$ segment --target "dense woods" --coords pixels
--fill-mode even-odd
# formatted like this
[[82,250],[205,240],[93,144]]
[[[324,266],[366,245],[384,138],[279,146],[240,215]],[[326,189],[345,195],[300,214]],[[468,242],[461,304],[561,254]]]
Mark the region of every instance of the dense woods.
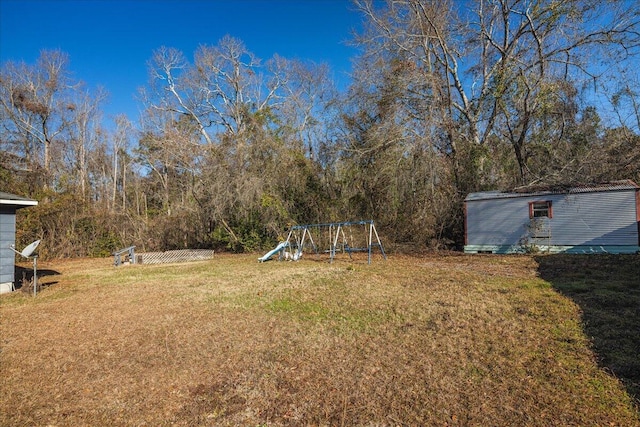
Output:
[[573,0],[475,0],[462,3],[452,0],[355,0],[354,5],[363,18],[363,30],[352,39],[362,52],[355,60],[351,84],[345,91],[336,89],[329,66],[275,56],[267,60],[256,57],[241,40],[227,35],[214,46],[203,45],[193,54],[161,46],[149,57],[149,82],[140,82],[140,119],[120,116],[108,121],[101,110],[107,94],[73,79],[66,52],[44,50],[35,64],[3,62],[0,72],[0,190],[38,199],[38,207],[19,211],[18,245],[43,238],[42,256],[100,256],[132,243],[144,250],[206,248],[251,251],[272,245],[293,224],[374,218],[385,243],[401,248],[453,248],[463,243],[462,201],[469,192],[544,184],[602,182],[619,179],[640,180],[640,89],[637,59],[640,47],[640,4],[631,1]]

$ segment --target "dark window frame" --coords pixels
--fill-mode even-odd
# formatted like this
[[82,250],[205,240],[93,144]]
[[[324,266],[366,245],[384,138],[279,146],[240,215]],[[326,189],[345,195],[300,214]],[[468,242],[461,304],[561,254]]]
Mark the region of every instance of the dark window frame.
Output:
[[542,217],[553,218],[552,202],[548,200],[544,200],[540,201],[535,201],[529,202],[529,215],[530,219],[538,218]]

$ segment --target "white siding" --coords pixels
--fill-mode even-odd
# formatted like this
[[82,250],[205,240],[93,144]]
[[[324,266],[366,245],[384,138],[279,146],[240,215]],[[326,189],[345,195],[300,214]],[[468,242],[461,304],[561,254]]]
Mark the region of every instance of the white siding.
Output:
[[7,208],[9,207],[0,206],[0,283],[9,283],[14,281],[14,269],[15,253],[8,247],[15,243],[15,209]]
[[527,226],[529,222],[529,203],[535,201],[551,200],[553,216],[549,221],[551,229],[551,244],[571,246],[584,245],[638,245],[638,227],[636,217],[636,200],[635,191],[611,191],[605,192],[566,194],[555,194],[467,201],[466,233],[468,245],[521,245],[528,235]]
[[472,245],[511,245],[518,244],[519,240],[525,235],[525,224],[529,218],[529,210],[527,201],[523,198],[511,199],[506,199],[483,200],[467,202],[467,244]]
[[638,228],[636,218],[636,206],[635,191],[618,191],[616,192],[572,194],[561,198],[554,205],[552,224],[553,243],[563,245],[638,245]]

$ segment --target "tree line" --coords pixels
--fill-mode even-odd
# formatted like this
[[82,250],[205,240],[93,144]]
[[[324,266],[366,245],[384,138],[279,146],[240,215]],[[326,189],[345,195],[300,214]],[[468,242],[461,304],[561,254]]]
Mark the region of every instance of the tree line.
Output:
[[567,184],[630,179],[640,182],[640,98],[637,69],[632,68],[640,46],[640,5],[629,1],[575,0],[478,0],[461,3],[451,0],[353,1],[363,20],[363,29],[353,40],[360,48],[348,89],[337,90],[327,65],[276,56],[265,61],[258,58],[238,39],[227,35],[214,46],[202,45],[190,58],[175,48],[159,47],[149,59],[150,79],[139,93],[142,114],[136,122],[121,114],[107,127],[102,108],[108,94],[72,78],[67,53],[44,50],[35,64],[7,61],[0,69],[0,189],[40,200],[38,207],[19,211],[18,242],[44,239],[43,256],[101,256],[133,243],[143,250],[206,248],[251,251],[271,246],[294,224],[374,218],[385,242],[401,250],[459,247],[463,240],[463,201],[468,192],[549,184]]

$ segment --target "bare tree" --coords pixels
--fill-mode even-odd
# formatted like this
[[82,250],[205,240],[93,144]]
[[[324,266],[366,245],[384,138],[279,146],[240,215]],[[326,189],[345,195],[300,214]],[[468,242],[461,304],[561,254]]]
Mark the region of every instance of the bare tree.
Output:
[[66,107],[67,113],[64,118],[65,122],[64,132],[60,134],[62,140],[60,145],[66,145],[63,155],[69,163],[68,168],[76,176],[74,180],[79,184],[79,192],[83,200],[88,201],[91,197],[89,158],[103,137],[104,133],[102,126],[101,104],[107,99],[107,94],[103,89],[99,89],[94,93],[78,87],[73,98],[69,99]]
[[182,53],[175,49],[163,47],[154,52],[150,65],[152,79],[150,88],[143,92],[143,97],[152,108],[188,116],[198,124],[200,132],[205,142],[210,145],[214,142],[216,135],[238,135],[244,130],[247,115],[253,112],[261,111],[273,104],[284,81],[276,66],[269,70],[269,77],[265,76],[264,69],[259,59],[249,52],[240,40],[226,36],[215,46],[200,46],[194,56],[194,64],[189,64]]
[[433,82],[433,91],[424,102],[438,104],[443,116],[442,130],[448,137],[451,151],[455,154],[461,141],[481,146],[494,136],[511,143],[518,164],[520,182],[526,183],[532,178],[527,171],[527,148],[536,119],[555,99],[558,87],[568,83],[573,84],[596,79],[603,73],[601,63],[613,60],[621,60],[637,53],[640,39],[640,8],[637,3],[626,1],[574,0],[551,1],[543,0],[477,0],[463,3],[442,1],[406,0],[388,1],[382,9],[373,0],[356,0],[355,3],[368,19],[369,29],[358,39],[372,52],[386,52],[413,62],[426,81]]
[[603,89],[604,93],[608,94],[608,100],[612,108],[613,116],[617,121],[611,125],[627,128],[633,130],[637,133],[640,132],[640,70],[636,69],[619,69],[619,72],[611,85],[603,85]]
[[[182,115],[176,116],[170,112],[152,109],[146,113],[137,151],[138,161],[152,172],[160,184],[161,207],[166,216],[171,216],[173,211],[172,207],[174,203],[181,205],[189,190],[183,187],[190,184],[197,167],[197,159],[201,154],[201,146],[195,136],[199,131],[198,126],[190,116]],[[177,196],[172,199],[172,194]]]
[[[143,124],[145,134],[140,142],[145,162],[161,183],[166,204],[171,185],[165,167],[171,160],[164,157],[157,166],[161,153],[174,153],[179,140],[191,152],[200,153],[194,160],[192,195],[203,222],[214,222],[205,227],[209,234],[220,228],[229,236],[231,247],[252,247],[264,237],[262,220],[274,232],[300,204],[305,187],[297,192],[289,181],[310,182],[313,169],[308,162],[312,146],[318,145],[324,104],[331,91],[326,67],[290,60],[277,56],[264,62],[254,56],[240,40],[226,36],[216,46],[199,46],[191,65],[176,49],[162,48],[155,52],[150,64],[152,80],[143,94],[149,113],[144,119],[150,126]],[[196,127],[201,141],[177,139],[173,128],[179,123],[188,123]],[[159,128],[154,117],[162,117],[166,124]]]
[[330,78],[329,67],[325,64],[317,64],[295,60],[287,60],[276,56],[268,65],[276,69],[274,75],[285,76],[281,99],[279,103],[273,107],[278,117],[283,133],[287,135],[303,146],[306,153],[313,157],[313,152],[317,153],[321,142],[326,133],[327,113],[329,106],[337,101],[337,91]]
[[113,186],[111,196],[112,210],[116,209],[118,190],[121,192],[121,210],[126,212],[127,204],[127,170],[129,166],[130,160],[129,152],[134,131],[133,126],[129,119],[124,115],[119,115],[114,118],[116,127],[112,137],[112,153],[113,159],[112,180]]
[[65,118],[70,112],[68,94],[72,86],[67,68],[68,56],[60,51],[43,51],[34,67],[24,63],[9,62],[3,65],[0,77],[0,118],[2,125],[3,139],[18,156],[23,158],[26,166],[32,172],[42,172],[44,188],[50,187],[52,181],[51,171],[52,155],[52,146],[68,124]]

